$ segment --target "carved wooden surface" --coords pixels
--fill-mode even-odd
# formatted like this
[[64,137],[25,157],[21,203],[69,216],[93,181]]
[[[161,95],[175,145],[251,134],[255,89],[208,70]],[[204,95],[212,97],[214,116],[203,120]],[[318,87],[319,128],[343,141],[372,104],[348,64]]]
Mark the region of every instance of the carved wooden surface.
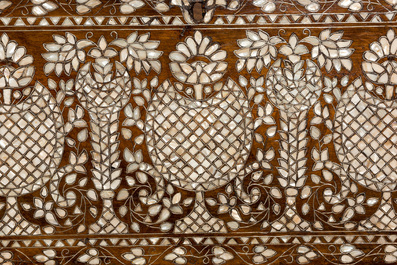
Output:
[[182,0],[60,0],[0,0],[0,264],[7,264],[313,264],[395,264],[397,260],[397,217],[395,212],[397,175],[397,45],[396,16],[397,2],[390,0],[210,0],[204,1]]

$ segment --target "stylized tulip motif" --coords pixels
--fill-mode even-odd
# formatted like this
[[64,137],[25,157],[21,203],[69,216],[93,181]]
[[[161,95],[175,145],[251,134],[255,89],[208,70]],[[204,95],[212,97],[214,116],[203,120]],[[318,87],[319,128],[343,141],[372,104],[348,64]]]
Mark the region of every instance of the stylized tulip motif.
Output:
[[[80,69],[77,80],[78,81],[77,88],[77,95],[83,107],[89,111],[97,115],[106,116],[120,111],[125,105],[127,103],[131,93],[131,81],[127,71],[123,65],[117,62],[115,63],[116,71],[115,76],[109,76],[105,78],[98,78],[97,72],[93,77],[91,74],[91,63],[88,63]],[[109,80],[103,80],[107,78]]]
[[[216,95],[207,99],[202,99],[202,86],[220,79],[225,73],[226,64],[220,60],[226,58],[226,52],[219,50],[219,45],[214,43],[207,37],[202,37],[201,32],[196,32],[194,38],[188,37],[186,41],[177,45],[179,51],[169,54],[172,61],[170,65],[174,76],[180,81],[190,84],[197,84],[196,89],[195,99],[187,98],[179,94],[171,83],[167,80],[158,88],[147,110],[146,127],[148,151],[155,168],[164,178],[177,187],[196,192],[196,201],[193,211],[186,217],[176,222],[174,233],[226,232],[226,227],[223,221],[212,216],[205,207],[204,198],[204,192],[223,186],[236,177],[243,168],[250,152],[252,141],[253,122],[248,100],[243,92],[234,81],[229,78]],[[187,63],[188,58],[193,60],[195,56],[207,56],[209,63],[200,62]]]
[[[24,93],[28,98],[21,100],[22,93],[15,89],[27,86],[31,82],[34,73],[33,60],[32,56],[26,54],[26,49],[20,46],[14,41],[10,41],[7,35],[3,33],[1,37],[0,50],[0,62],[6,63],[0,67],[0,87],[3,93],[3,101],[0,105],[0,196],[7,197],[6,211],[0,222],[0,233],[4,235],[23,235],[40,234],[40,227],[30,223],[23,217],[18,209],[16,197],[30,193],[42,187],[55,173],[62,157],[64,140],[63,123],[61,112],[55,100],[49,91],[38,82],[30,93]],[[28,92],[30,88],[24,91]]]
[[97,50],[95,61],[92,65],[94,70],[94,75],[91,74],[91,63],[87,63],[80,69],[76,79],[76,90],[77,96],[82,106],[89,111],[92,126],[91,141],[93,149],[92,166],[93,181],[96,189],[100,191],[100,195],[103,200],[103,207],[102,215],[96,223],[90,226],[89,233],[124,233],[128,231],[127,225],[118,219],[114,211],[113,206],[114,190],[117,189],[121,181],[121,172],[118,150],[119,143],[117,140],[119,135],[117,126],[120,112],[128,101],[132,90],[132,86],[130,77],[125,67],[120,62],[115,62],[115,75],[112,71],[113,65],[109,60],[111,53],[114,57],[117,53],[112,48],[108,48],[105,39],[100,37],[98,48],[92,48]]

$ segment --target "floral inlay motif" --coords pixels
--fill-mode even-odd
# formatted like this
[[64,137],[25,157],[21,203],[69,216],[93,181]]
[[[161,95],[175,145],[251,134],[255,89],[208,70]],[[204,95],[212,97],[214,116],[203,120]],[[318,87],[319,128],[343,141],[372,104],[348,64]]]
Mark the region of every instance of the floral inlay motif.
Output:
[[395,264],[397,260],[396,168],[397,162],[397,71],[396,0],[106,0],[20,0],[14,1],[0,0],[0,158],[0,264],[72,264],[135,264]]

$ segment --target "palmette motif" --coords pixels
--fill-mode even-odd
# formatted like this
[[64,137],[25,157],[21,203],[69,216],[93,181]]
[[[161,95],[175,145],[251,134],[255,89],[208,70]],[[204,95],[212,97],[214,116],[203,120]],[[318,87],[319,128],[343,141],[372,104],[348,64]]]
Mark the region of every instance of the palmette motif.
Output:
[[[184,42],[177,45],[178,51],[169,54],[172,61],[170,66],[174,76],[181,82],[194,85],[194,100],[181,96],[169,81],[165,81],[157,90],[148,108],[146,123],[147,144],[149,153],[155,168],[166,180],[177,187],[196,192],[196,201],[192,212],[186,217],[176,222],[174,232],[179,233],[218,232],[227,232],[226,227],[223,221],[212,216],[205,207],[203,193],[225,185],[239,175],[244,166],[249,154],[252,140],[253,122],[248,100],[242,91],[235,82],[229,79],[216,95],[203,101],[204,86],[220,80],[225,73],[227,64],[221,60],[226,57],[226,52],[219,49],[219,45],[212,42],[210,38],[204,37],[198,30],[193,37],[188,37]],[[188,59],[194,59],[198,56],[208,57],[210,62],[196,61],[187,64]]]

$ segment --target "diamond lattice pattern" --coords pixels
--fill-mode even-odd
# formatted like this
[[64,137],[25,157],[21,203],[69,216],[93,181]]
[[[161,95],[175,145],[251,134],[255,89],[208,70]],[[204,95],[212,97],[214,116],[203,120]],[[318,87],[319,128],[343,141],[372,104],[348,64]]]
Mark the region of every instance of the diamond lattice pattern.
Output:
[[160,101],[153,116],[153,136],[155,149],[153,155],[157,169],[178,186],[196,191],[213,189],[226,183],[236,176],[236,169],[241,167],[244,162],[247,151],[249,132],[247,128],[251,126],[247,103],[240,89],[235,90],[232,86],[230,91],[222,91],[208,102],[201,102],[184,99],[175,92],[157,93]]
[[343,121],[343,144],[346,154],[346,158],[353,170],[350,173],[359,181],[364,181],[365,185],[370,185],[372,181],[379,185],[378,189],[381,190],[381,186],[396,183],[397,179],[397,173],[394,168],[397,164],[397,130],[397,109],[393,108],[378,108],[372,105],[366,104],[359,100],[357,94],[348,105],[345,114]]

